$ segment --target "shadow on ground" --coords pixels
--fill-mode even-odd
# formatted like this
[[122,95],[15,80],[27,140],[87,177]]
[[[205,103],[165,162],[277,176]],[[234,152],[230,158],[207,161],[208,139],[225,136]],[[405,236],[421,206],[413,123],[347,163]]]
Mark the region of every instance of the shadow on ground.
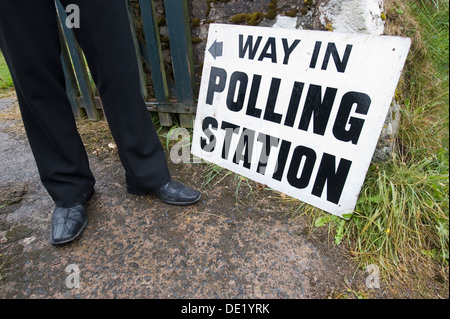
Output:
[[[283,200],[278,193],[251,182],[242,183],[236,198],[237,181],[234,175],[215,180],[203,188],[204,178],[209,166],[204,164],[174,164],[169,161],[174,179],[202,189],[203,198],[197,205],[186,207],[171,206],[158,201],[153,196],[137,196],[126,193],[123,169],[114,150],[107,147],[108,142],[99,141],[106,150],[103,155],[89,149],[91,168],[97,180],[96,192],[89,203],[90,222],[82,237],[71,244],[61,247],[53,247],[49,242],[49,226],[53,203],[41,185],[21,122],[15,96],[0,99],[0,188],[0,298],[287,298],[325,298],[388,297],[384,289],[367,289],[365,285],[367,274],[360,270],[345,250],[330,243],[325,230],[311,233],[307,221],[303,217],[292,218],[291,213],[299,204]],[[79,274],[79,287],[72,288],[76,283],[74,274]]]

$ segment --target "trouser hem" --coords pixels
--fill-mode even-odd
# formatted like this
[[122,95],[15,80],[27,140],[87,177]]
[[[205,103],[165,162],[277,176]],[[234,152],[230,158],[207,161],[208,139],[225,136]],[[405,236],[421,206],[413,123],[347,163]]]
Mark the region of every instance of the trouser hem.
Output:
[[89,201],[93,194],[94,194],[95,190],[92,186],[89,188],[85,190],[87,191],[83,191],[79,197],[74,200],[68,201],[61,201],[59,200],[55,201],[55,206],[64,208],[68,208],[73,207],[78,205],[82,205],[84,206]]

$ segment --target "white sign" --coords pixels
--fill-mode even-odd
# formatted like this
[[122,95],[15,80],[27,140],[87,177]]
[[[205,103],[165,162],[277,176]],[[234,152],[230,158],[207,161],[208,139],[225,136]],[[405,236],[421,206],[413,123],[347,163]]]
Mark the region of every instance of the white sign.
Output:
[[338,216],[343,217],[354,209],[410,47],[410,40],[406,38],[327,32],[228,25],[210,24],[193,137],[192,154]]

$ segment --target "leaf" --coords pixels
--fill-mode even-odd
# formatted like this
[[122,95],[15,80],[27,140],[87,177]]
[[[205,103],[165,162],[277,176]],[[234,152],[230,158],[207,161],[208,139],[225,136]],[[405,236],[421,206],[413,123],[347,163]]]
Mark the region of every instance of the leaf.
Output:
[[344,232],[345,220],[342,220],[339,224],[335,237],[335,241],[336,245],[339,245],[341,243],[342,239],[344,236]]
[[315,227],[321,227],[325,225],[331,221],[331,220],[329,216],[323,216],[316,219],[315,223]]
[[348,214],[343,214],[342,217],[347,220],[349,220],[353,217],[353,213],[346,213]]

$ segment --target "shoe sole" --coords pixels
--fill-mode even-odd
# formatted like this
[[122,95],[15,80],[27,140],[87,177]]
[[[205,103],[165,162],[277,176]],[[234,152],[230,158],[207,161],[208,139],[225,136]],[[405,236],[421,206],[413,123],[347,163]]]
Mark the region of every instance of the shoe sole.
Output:
[[196,203],[200,200],[202,196],[200,195],[197,199],[187,202],[175,202],[164,200],[158,197],[158,199],[165,203],[172,205],[181,206],[187,206],[192,205]]
[[128,187],[127,188],[128,193],[136,195],[153,195],[163,202],[171,205],[182,206],[188,206],[197,203],[202,197],[201,193],[200,196],[194,200],[186,202],[175,202],[167,200],[165,200],[157,196],[155,193],[151,192],[144,192]]

